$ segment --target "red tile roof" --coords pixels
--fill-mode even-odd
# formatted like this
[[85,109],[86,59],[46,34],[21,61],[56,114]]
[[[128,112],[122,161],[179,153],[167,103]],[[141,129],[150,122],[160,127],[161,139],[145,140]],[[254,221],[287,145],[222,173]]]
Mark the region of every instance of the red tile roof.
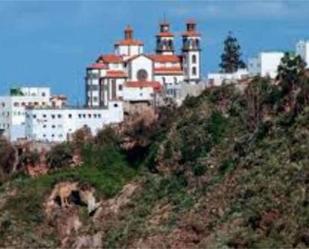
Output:
[[124,60],[123,59],[121,56],[113,54],[104,54],[106,55],[101,55],[97,60],[98,63],[120,63]]
[[163,36],[166,37],[174,37],[173,33],[169,32],[161,32],[156,35],[161,37]]
[[156,67],[158,68],[154,68],[155,75],[156,74],[162,74],[167,75],[165,74],[174,75],[179,75],[183,74],[183,72],[181,68],[182,67]]
[[127,81],[126,83],[126,87],[138,88],[142,88],[151,87],[156,91],[160,91],[161,89],[161,84],[157,81]]
[[201,36],[201,33],[200,33],[196,31],[187,31],[183,33],[182,32],[182,36],[190,36],[197,37]]
[[127,76],[127,75],[124,71],[120,70],[109,70],[108,72],[107,70],[106,77],[111,78],[126,78]]
[[144,54],[137,54],[132,56],[131,56],[125,59],[126,63],[128,61],[130,61],[140,56],[143,56],[148,58],[152,60],[153,59],[149,56]]
[[102,63],[94,63],[90,65],[86,68],[89,69],[107,69],[107,65]]
[[125,39],[118,41],[115,45],[131,46],[135,46],[133,45],[138,46],[143,45],[143,42],[139,41],[140,40],[130,39]]
[[196,24],[196,23],[195,19],[191,18],[192,19],[189,19],[185,22],[188,24]]
[[181,61],[181,57],[177,55],[169,55],[153,54],[155,55],[150,55],[148,56],[156,62],[162,62],[160,63],[169,62],[176,63]]

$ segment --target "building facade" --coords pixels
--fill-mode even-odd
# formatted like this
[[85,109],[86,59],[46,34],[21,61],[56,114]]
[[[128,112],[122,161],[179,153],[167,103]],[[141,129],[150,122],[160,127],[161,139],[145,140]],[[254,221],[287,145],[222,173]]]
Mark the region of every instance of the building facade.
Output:
[[25,113],[27,107],[47,107],[50,103],[50,89],[45,87],[24,87],[20,88],[15,88],[10,90],[10,94],[7,96],[0,96],[0,129],[1,133],[11,141],[15,141],[21,138],[25,138],[25,131],[26,117]]
[[104,126],[122,122],[123,120],[123,111],[122,102],[116,102],[110,101],[106,108],[89,108],[67,107],[57,108],[59,109],[51,108],[28,108],[26,111],[26,128],[25,132],[27,140],[46,142],[63,142],[71,139],[73,133],[77,130],[84,127],[89,127],[94,136],[97,132],[97,131],[103,128]]
[[70,138],[75,131],[85,126],[89,127],[94,136],[99,129],[107,125],[123,122],[123,103],[120,101],[110,101],[107,106],[103,107],[84,108],[78,107],[70,107],[66,105],[66,98],[64,95],[52,96],[49,88],[41,87],[23,87],[10,90],[10,95],[0,97],[0,134],[5,136],[8,139],[13,142],[20,140],[26,140],[48,142],[62,142]]
[[304,60],[306,64],[306,68],[309,68],[309,41],[306,41],[303,40],[299,41],[296,45],[296,54],[301,56],[303,60]]
[[258,75],[262,77],[269,77],[273,79],[277,76],[277,70],[282,58],[285,54],[282,52],[261,52],[257,57],[249,59],[248,66],[249,75],[254,76]]
[[133,35],[133,30],[129,25],[124,31],[124,38],[114,44],[114,53],[100,55],[95,62],[87,67],[85,80],[86,88],[86,105],[90,107],[102,107],[107,106],[110,101],[125,101],[127,102],[154,101],[158,95],[174,98],[177,94],[178,85],[182,82],[189,84],[196,84],[200,82],[201,78],[201,53],[200,44],[201,36],[196,28],[196,24],[192,19],[186,23],[186,30],[182,35],[182,48],[180,54],[176,54],[174,43],[174,35],[171,30],[168,22],[165,21],[159,24],[159,31],[156,35],[156,46],[154,54],[144,54],[144,43],[135,39]]
[[233,73],[209,73],[207,76],[207,86],[220,86],[224,84],[228,84],[237,82],[237,81],[246,79],[249,77],[249,73],[247,69],[240,69]]

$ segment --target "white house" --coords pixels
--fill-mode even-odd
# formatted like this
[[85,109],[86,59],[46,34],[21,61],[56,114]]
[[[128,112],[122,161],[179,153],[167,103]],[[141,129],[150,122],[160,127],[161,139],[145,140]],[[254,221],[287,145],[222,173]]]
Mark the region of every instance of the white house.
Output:
[[116,101],[110,101],[106,108],[91,108],[65,107],[60,108],[40,107],[26,108],[26,138],[33,141],[52,142],[62,142],[70,139],[72,134],[77,130],[85,126],[89,127],[94,136],[97,132],[97,131],[107,125],[122,122],[123,120],[123,109],[122,102]]
[[25,113],[26,107],[47,107],[50,103],[50,89],[45,87],[24,87],[20,88],[10,89],[10,96],[0,96],[0,127],[1,133],[9,139],[9,140],[14,141],[21,138],[25,138],[25,125],[26,119]]
[[301,56],[304,61],[306,62],[306,66],[308,69],[309,65],[309,40],[307,41],[302,40],[300,41],[296,44],[296,54]]
[[144,54],[144,43],[133,38],[133,30],[129,25],[124,31],[124,38],[114,44],[114,52],[110,54],[104,54],[98,57],[94,64],[89,65],[87,69],[85,82],[86,88],[86,105],[90,107],[102,107],[107,106],[109,101],[113,101],[117,100],[121,101],[132,102],[140,101],[149,102],[158,92],[158,84],[161,84],[161,93],[168,97],[174,98],[176,92],[179,87],[179,83],[184,82],[189,85],[195,85],[201,81],[201,52],[200,45],[201,35],[197,30],[195,21],[189,20],[186,24],[186,28],[182,35],[182,46],[180,54],[175,52],[174,41],[174,35],[170,28],[170,24],[165,21],[159,24],[159,31],[156,35],[156,48],[154,54]]
[[250,76],[254,76],[258,75],[262,77],[267,77],[267,76],[273,79],[277,76],[277,70],[282,58],[285,54],[282,52],[261,52],[257,57],[249,59],[248,68]]
[[240,69],[233,73],[209,73],[207,76],[207,86],[219,86],[223,84],[228,84],[233,83],[239,80],[245,79],[249,77],[249,73],[247,69]]

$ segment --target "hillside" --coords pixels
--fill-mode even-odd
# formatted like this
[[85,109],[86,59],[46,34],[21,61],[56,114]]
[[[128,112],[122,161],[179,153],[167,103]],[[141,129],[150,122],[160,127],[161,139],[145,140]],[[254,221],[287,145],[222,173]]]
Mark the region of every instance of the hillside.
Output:
[[[309,248],[309,242],[309,80],[303,77],[293,84],[283,80],[277,85],[271,84],[268,79],[256,78],[246,87],[239,85],[231,85],[208,89],[201,96],[188,98],[180,108],[166,107],[160,111],[158,119],[153,124],[141,119],[133,125],[121,128],[119,134],[108,127],[95,138],[87,139],[83,136],[72,146],[78,149],[83,159],[82,165],[75,168],[64,167],[50,170],[48,174],[34,178],[19,173],[1,185],[0,194],[0,246],[33,247],[110,248]],[[51,197],[60,182],[68,185],[75,182],[79,184],[73,191],[79,192],[79,198],[70,197],[70,205],[65,207]],[[82,196],[87,190],[95,194],[97,209],[89,214]]]

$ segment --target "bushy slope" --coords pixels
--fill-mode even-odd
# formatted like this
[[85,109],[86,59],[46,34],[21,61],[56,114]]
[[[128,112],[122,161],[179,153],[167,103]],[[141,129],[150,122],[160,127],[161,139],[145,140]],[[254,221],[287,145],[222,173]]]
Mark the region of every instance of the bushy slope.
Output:
[[[164,136],[160,135],[154,146],[146,163],[157,166],[159,176],[149,176],[145,182],[144,189],[133,201],[135,207],[125,213],[125,218],[108,233],[107,247],[136,246],[159,248],[157,247],[188,248],[196,247],[207,248],[276,248],[307,247],[309,243],[308,239],[309,209],[308,203],[309,165],[309,106],[298,96],[289,96],[293,92],[283,93],[281,87],[271,85],[267,80],[255,79],[248,88],[229,86],[209,90],[199,97],[190,99],[175,113],[174,118]],[[308,96],[308,92],[301,87],[301,96]],[[295,105],[291,107],[291,100],[297,98]]]
[[[96,232],[102,231],[102,242],[105,248],[275,248],[309,247],[309,196],[308,192],[309,178],[309,95],[307,78],[292,89],[279,85],[272,85],[268,80],[256,78],[247,88],[243,86],[226,86],[206,90],[201,96],[187,99],[179,109],[170,111],[165,110],[157,124],[146,129],[142,126],[135,130],[124,134],[134,136],[143,141],[143,156],[132,156],[132,152],[121,151],[112,141],[101,147],[89,144],[84,148],[86,164],[77,170],[59,171],[33,180],[28,178],[16,178],[8,185],[17,188],[20,192],[10,195],[8,189],[1,194],[6,196],[5,204],[0,204],[1,240],[6,241],[15,236],[27,239],[26,245],[33,243],[30,239],[38,228],[46,231],[38,246],[57,246],[57,238],[50,240],[54,233],[54,227],[42,227],[45,217],[37,216],[32,217],[33,212],[40,212],[42,199],[56,181],[75,179],[89,182],[102,193],[101,197],[106,199],[116,194],[135,175],[134,182],[140,186],[126,206],[113,216],[105,215],[103,220],[91,221],[83,231],[83,234],[92,234],[94,226]],[[139,168],[134,170],[127,165],[137,165],[133,158],[138,158]],[[25,205],[25,198],[36,205],[33,209]],[[21,223],[12,225],[12,221]]]

